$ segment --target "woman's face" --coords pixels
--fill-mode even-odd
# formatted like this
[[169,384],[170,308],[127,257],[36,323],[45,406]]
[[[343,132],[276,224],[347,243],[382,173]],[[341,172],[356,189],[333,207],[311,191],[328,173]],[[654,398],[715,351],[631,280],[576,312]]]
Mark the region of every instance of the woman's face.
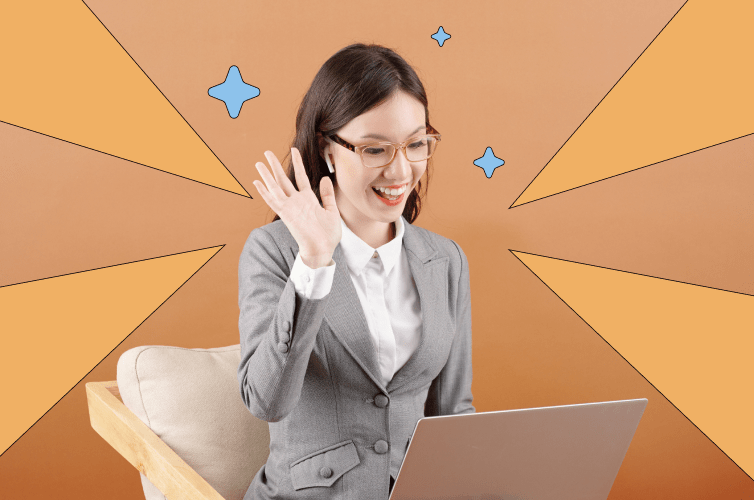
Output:
[[[382,168],[367,168],[363,166],[360,155],[336,144],[328,143],[324,154],[330,154],[337,182],[335,189],[336,203],[343,219],[352,227],[359,225],[368,225],[373,222],[391,223],[400,218],[408,197],[426,170],[427,160],[410,163],[401,151],[397,151],[391,163]],[[356,146],[385,141],[401,143],[414,136],[425,133],[425,108],[417,99],[402,91],[397,91],[385,102],[355,118],[338,131],[338,136]],[[375,188],[406,189],[393,202],[379,195]]]

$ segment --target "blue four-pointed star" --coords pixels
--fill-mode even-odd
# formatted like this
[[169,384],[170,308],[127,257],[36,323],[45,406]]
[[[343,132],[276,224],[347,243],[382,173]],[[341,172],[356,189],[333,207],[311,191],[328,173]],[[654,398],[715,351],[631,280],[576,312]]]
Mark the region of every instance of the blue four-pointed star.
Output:
[[505,161],[495,156],[491,147],[487,147],[485,152],[483,156],[477,159],[473,162],[475,166],[481,167],[484,171],[487,178],[491,178],[492,175],[495,169],[503,165]]
[[234,65],[229,70],[224,83],[211,87],[208,91],[209,95],[224,102],[231,118],[236,118],[239,114],[243,103],[248,100],[256,97],[261,93],[258,88],[244,82],[241,76],[239,69]]
[[442,26],[440,26],[437,32],[432,35],[431,38],[435,39],[438,43],[441,48],[447,39],[451,38],[451,36],[445,32]]

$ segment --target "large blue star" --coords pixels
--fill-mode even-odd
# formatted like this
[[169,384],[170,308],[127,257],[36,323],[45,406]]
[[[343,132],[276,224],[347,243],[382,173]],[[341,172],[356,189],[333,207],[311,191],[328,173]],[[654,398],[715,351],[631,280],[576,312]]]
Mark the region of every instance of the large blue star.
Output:
[[445,32],[442,26],[440,26],[437,32],[432,35],[431,38],[435,39],[438,43],[441,48],[447,39],[451,38],[451,36]]
[[492,175],[495,169],[503,165],[504,165],[505,161],[495,156],[491,147],[487,147],[485,152],[483,156],[477,159],[473,162],[475,166],[481,167],[484,171],[487,178],[491,178]]
[[209,95],[224,102],[231,118],[236,118],[239,114],[243,103],[248,100],[256,97],[261,93],[258,88],[244,82],[241,76],[239,69],[234,65],[229,70],[224,83],[211,87],[208,91]]

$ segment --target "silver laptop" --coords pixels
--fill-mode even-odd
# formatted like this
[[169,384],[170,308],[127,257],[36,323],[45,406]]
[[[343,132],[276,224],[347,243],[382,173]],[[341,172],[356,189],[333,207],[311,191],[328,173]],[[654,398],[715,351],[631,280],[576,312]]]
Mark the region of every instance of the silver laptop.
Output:
[[428,499],[531,500],[559,499],[606,500],[647,403],[647,399],[629,400],[423,418],[418,422],[389,500]]

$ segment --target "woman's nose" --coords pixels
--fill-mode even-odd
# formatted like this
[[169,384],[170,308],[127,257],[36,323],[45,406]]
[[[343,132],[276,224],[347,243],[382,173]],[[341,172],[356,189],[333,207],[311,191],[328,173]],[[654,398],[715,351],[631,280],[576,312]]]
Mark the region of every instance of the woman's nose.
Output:
[[409,176],[411,168],[410,163],[403,152],[399,150],[396,153],[392,162],[385,167],[384,176],[391,179],[405,180]]

